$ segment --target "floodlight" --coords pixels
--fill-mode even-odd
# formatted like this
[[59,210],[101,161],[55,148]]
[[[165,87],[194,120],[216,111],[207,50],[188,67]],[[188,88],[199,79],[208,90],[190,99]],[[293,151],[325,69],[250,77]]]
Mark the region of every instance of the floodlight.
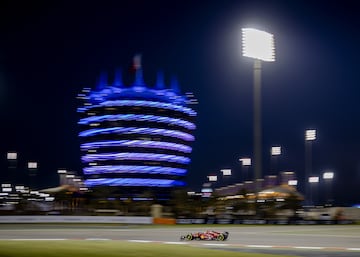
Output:
[[305,140],[308,141],[312,141],[316,139],[316,130],[314,129],[308,129],[310,130],[306,130],[305,133]]
[[293,186],[297,186],[298,182],[297,180],[289,180],[288,183],[288,185]]
[[242,44],[243,56],[249,57],[263,61],[271,62],[275,61],[275,53],[274,38],[273,34],[267,33],[267,32],[251,28],[242,28]]
[[7,155],[7,160],[17,160],[17,153],[15,152],[8,152]]
[[309,183],[318,183],[319,181],[319,177],[317,176],[312,176],[314,177],[309,177]]
[[271,154],[272,156],[281,155],[281,147],[279,146],[275,146],[271,148]]
[[231,169],[221,169],[221,173],[222,172],[224,176],[229,176],[233,173],[231,173]]
[[66,174],[67,172],[68,171],[64,169],[60,169],[56,172],[59,174]]
[[37,162],[28,162],[28,169],[37,169],[38,166]]
[[214,182],[218,181],[217,180],[217,176],[215,175],[210,175],[209,177],[208,175],[208,180]]
[[323,175],[323,179],[333,179],[334,177],[334,172],[324,172]]
[[251,158],[240,158],[242,159],[238,159],[241,161],[243,166],[251,166]]

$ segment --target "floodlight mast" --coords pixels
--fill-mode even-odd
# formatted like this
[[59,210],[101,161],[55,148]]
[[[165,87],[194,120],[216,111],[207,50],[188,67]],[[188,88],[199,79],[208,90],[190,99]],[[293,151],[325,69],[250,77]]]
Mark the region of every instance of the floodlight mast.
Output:
[[259,30],[251,28],[242,28],[242,44],[243,56],[253,58],[254,60],[254,103],[253,133],[254,155],[254,166],[255,184],[256,192],[258,192],[260,186],[258,182],[262,176],[262,153],[261,144],[262,140],[261,121],[261,61],[271,62],[275,61],[275,54],[274,39],[273,35],[264,31]]

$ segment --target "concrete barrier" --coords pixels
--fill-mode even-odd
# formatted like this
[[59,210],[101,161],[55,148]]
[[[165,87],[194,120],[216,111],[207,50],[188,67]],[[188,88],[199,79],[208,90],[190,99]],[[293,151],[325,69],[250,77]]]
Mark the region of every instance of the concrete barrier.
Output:
[[153,224],[153,217],[133,216],[49,216],[43,215],[45,216],[38,215],[34,216],[28,215],[16,215],[12,216],[0,216],[0,223],[107,223],[130,224]]

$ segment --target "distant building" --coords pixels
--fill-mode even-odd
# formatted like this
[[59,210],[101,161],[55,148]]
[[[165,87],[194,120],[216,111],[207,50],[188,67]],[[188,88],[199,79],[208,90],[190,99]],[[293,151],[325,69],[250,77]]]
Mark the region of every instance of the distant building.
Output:
[[165,88],[163,76],[160,72],[154,87],[149,87],[143,82],[142,70],[140,61],[137,56],[134,60],[135,81],[133,85],[125,86],[122,81],[120,71],[116,72],[113,84],[108,84],[105,77],[101,78],[96,89],[84,88],[78,96],[81,102],[78,112],[80,116],[79,124],[80,128],[79,134],[84,176],[86,186],[91,187],[103,186],[116,188],[124,194],[135,195],[145,192],[149,190],[155,193],[168,192],[171,188],[184,186],[192,149],[191,145],[194,140],[194,131],[196,127],[194,121],[197,113],[187,105],[197,102],[191,93],[184,95],[180,93],[177,80],[173,79],[169,88]]

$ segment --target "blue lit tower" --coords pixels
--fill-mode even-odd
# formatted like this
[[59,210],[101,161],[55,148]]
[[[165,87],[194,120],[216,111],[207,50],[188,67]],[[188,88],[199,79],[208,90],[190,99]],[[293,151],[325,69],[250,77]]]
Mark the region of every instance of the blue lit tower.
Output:
[[77,98],[81,100],[81,105],[78,109],[79,116],[81,157],[85,179],[85,184],[89,187],[106,186],[115,187],[121,191],[134,195],[149,189],[153,191],[167,191],[171,188],[185,186],[184,180],[190,160],[191,145],[194,140],[193,133],[195,129],[194,119],[197,113],[187,105],[195,101],[192,94],[180,95],[177,81],[173,78],[170,88],[166,88],[162,73],[158,74],[156,85],[151,88],[144,83],[142,73],[139,57],[134,57],[135,80],[132,86],[125,86],[122,82],[120,70],[116,72],[113,84],[108,84],[106,76],[102,75],[96,89],[84,88]]

